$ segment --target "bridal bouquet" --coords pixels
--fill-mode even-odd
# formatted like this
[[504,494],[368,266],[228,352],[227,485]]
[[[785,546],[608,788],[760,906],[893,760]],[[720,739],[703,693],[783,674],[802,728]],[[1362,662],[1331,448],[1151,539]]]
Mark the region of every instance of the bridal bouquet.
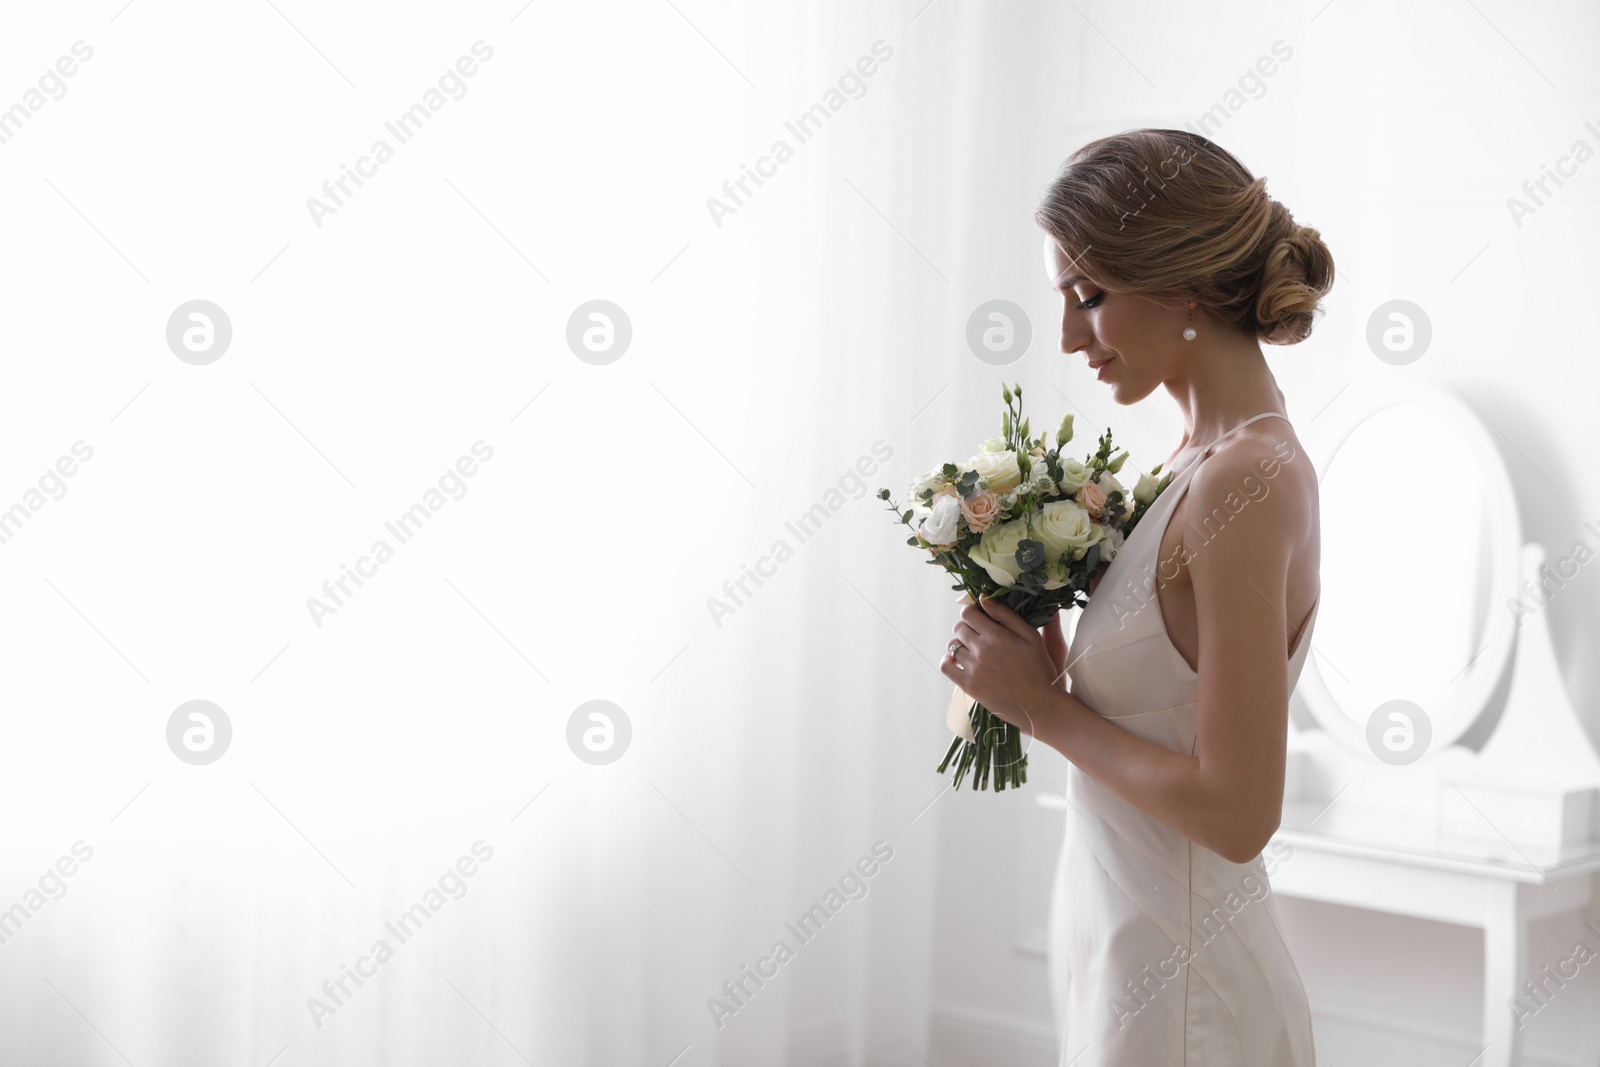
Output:
[[[912,532],[906,543],[932,555],[926,562],[944,569],[958,581],[951,588],[963,591],[962,604],[994,595],[1036,628],[1060,610],[1087,605],[1089,584],[1102,565],[1108,564],[1172,475],[1156,479],[1160,465],[1139,477],[1130,493],[1114,478],[1128,457],[1125,451],[1114,455],[1110,429],[1100,437],[1097,450],[1081,462],[1060,453],[1073,437],[1073,414],[1063,416],[1050,448],[1044,435],[1031,439],[1029,420],[1021,415],[1021,386],[1002,386],[1001,436],[985,441],[980,452],[963,464],[947,463],[916,478],[909,487],[910,506],[902,511],[884,488],[878,494]],[[1016,787],[1026,782],[1026,756],[1022,753],[1020,732],[956,688],[949,718],[957,734],[937,770],[943,774],[955,758],[955,787],[974,769],[973,789]]]

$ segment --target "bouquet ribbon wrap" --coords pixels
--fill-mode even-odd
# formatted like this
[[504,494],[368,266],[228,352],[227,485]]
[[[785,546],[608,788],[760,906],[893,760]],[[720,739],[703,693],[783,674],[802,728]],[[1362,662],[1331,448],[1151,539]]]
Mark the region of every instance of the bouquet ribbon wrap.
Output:
[[[958,685],[954,689],[947,710],[947,727],[970,743],[975,739],[970,720],[970,710],[974,699]],[[976,603],[969,593],[963,592],[956,602],[965,605]]]

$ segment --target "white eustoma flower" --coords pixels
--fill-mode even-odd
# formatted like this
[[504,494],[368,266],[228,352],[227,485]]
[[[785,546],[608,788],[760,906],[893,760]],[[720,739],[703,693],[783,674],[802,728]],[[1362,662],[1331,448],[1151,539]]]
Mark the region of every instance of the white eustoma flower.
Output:
[[1113,560],[1125,542],[1125,536],[1120,530],[1113,528],[1108,528],[1104,538],[1101,542],[1101,553],[1100,558],[1102,562],[1108,563]]
[[923,511],[927,511],[927,505],[923,503],[921,493],[926,490],[938,491],[946,482],[946,478],[941,469],[936,469],[920,475],[913,479],[908,488],[908,498],[915,506],[919,506]]
[[947,547],[956,543],[959,529],[958,525],[961,515],[959,498],[953,494],[946,494],[935,499],[931,511],[922,519],[918,532],[923,539],[936,546]]
[[1148,474],[1141,472],[1133,489],[1132,494],[1136,503],[1147,506],[1156,498],[1159,481]]

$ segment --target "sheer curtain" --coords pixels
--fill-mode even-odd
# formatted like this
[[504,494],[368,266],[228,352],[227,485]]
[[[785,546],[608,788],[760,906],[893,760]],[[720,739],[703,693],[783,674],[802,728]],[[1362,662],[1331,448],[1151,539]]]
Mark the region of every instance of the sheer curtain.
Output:
[[[948,685],[934,668],[955,613],[951,592],[908,551],[880,500],[953,446],[986,435],[1000,371],[975,361],[963,342],[969,313],[983,300],[1037,290],[1037,238],[1027,214],[1061,147],[1032,138],[1027,112],[988,106],[1034,94],[1006,40],[1026,41],[1025,14],[916,1],[823,7],[635,3],[576,9],[514,3],[406,13],[263,6],[258,13],[140,3],[100,14],[34,11],[0,50],[28,71],[87,38],[95,55],[6,145],[0,189],[42,210],[16,221],[6,264],[8,350],[50,357],[9,363],[3,474],[29,514],[3,545],[12,710],[0,770],[8,826],[0,863],[0,1061],[36,1064],[903,1064],[928,1062],[940,824],[952,802],[937,774]],[[232,320],[229,349],[206,366],[177,358],[162,329],[182,303],[213,300]],[[600,298],[625,310],[632,340],[612,363],[583,359],[568,342],[574,309]],[[221,758],[199,765],[180,756],[189,700],[214,701],[231,731]],[[58,496],[40,477],[81,438],[94,449]],[[591,730],[627,747],[612,763],[580,758]],[[402,141],[389,125],[420,101],[432,116]],[[373,172],[335,201],[324,185],[364,166]],[[1033,353],[1054,351],[1042,318]]]

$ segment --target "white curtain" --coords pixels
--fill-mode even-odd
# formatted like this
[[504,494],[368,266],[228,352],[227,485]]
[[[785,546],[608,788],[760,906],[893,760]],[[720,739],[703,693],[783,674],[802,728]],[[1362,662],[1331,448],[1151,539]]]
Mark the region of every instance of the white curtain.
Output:
[[[1013,45],[1029,40],[1024,10],[1000,16],[954,0],[815,7],[696,2],[325,10],[291,3],[238,10],[140,1],[100,12],[30,11],[4,45],[8,69],[45,72],[81,38],[95,49],[5,144],[0,191],[39,210],[14,218],[8,237],[4,489],[29,512],[3,544],[11,704],[0,774],[7,826],[0,868],[0,1061],[35,1064],[912,1064],[928,1062],[939,830],[946,806],[986,798],[941,798],[946,684],[934,667],[955,614],[953,592],[911,553],[881,500],[953,447],[989,436],[999,380],[1050,380],[1051,320],[1038,319],[1030,364],[997,371],[965,349],[966,318],[985,299],[1043,293],[1031,207],[1063,148],[1031,136],[1026,111],[996,121],[991,87],[1026,100]],[[206,366],[179,360],[162,332],[175,307],[204,297],[229,315],[230,348]],[[633,339],[615,363],[585,362],[565,342],[572,309],[600,297],[626,310]],[[200,698],[225,710],[232,738],[216,762],[191,766],[167,742],[173,709]],[[599,699],[623,709],[632,739],[615,763],[583,763],[567,742],[574,709]],[[94,451],[34,508],[27,493],[80,438]],[[440,107],[403,143],[386,126],[441,85]],[[403,539],[389,526],[420,502],[429,515]],[[345,167],[371,171],[325,211]],[[393,158],[360,165],[383,138]]]

